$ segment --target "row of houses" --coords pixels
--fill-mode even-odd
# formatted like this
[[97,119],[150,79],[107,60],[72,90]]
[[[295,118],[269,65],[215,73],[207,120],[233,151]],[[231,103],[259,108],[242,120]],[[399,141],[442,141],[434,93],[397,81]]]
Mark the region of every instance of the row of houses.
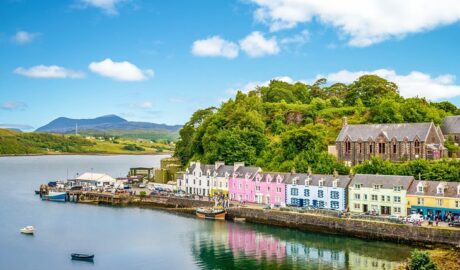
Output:
[[235,202],[242,202],[286,206],[309,207],[347,211],[355,213],[373,213],[381,215],[392,215],[405,216],[414,212],[432,216],[436,215],[443,216],[449,213],[453,215],[460,215],[460,183],[456,182],[428,181],[415,180],[413,176],[402,176],[359,174],[341,175],[335,173],[331,175],[322,175],[310,173],[287,173],[263,172],[261,168],[244,166],[244,163],[236,163],[232,165],[226,165],[222,162],[217,162],[213,165],[202,164],[198,162],[192,162],[185,172],[177,180],[178,190],[188,194],[209,197],[216,195],[224,196]]

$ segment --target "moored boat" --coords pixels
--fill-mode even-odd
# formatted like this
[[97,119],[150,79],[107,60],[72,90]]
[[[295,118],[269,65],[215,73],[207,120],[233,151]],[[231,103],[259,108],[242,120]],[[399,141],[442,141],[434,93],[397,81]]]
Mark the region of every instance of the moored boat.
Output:
[[220,220],[224,220],[226,215],[226,211],[224,209],[220,208],[199,208],[197,209],[196,210],[196,215],[198,218],[211,219]]
[[86,254],[72,253],[71,255],[71,259],[74,260],[93,261],[94,257],[94,254]]
[[26,234],[34,234],[34,227],[32,226],[27,226],[21,229],[20,230],[21,233]]
[[63,192],[49,191],[47,195],[42,196],[42,199],[45,200],[54,201],[65,202],[67,198],[67,193],[65,192]]

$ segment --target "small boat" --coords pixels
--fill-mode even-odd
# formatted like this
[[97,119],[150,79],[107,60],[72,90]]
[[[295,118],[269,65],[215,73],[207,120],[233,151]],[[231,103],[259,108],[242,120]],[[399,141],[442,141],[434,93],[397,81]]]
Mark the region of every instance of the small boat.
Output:
[[94,257],[94,254],[84,254],[72,253],[71,255],[71,259],[74,260],[93,261]]
[[244,218],[238,217],[236,217],[232,220],[235,222],[245,223],[246,219]]
[[35,190],[35,195],[39,195],[40,193],[40,191],[39,190]]
[[67,194],[66,192],[62,192],[50,191],[48,194],[43,196],[42,198],[43,200],[54,201],[65,202],[67,199]]
[[27,226],[21,229],[20,230],[21,233],[26,234],[34,234],[34,227],[32,226]]
[[226,211],[224,209],[220,208],[199,208],[197,209],[196,210],[196,214],[198,218],[211,219],[220,220],[224,220],[226,215]]

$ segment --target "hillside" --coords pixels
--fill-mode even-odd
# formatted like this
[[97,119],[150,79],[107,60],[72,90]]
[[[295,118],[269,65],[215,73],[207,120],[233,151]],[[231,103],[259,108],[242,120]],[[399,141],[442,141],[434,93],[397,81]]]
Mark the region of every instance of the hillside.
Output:
[[341,118],[347,115],[349,124],[380,123],[422,122],[434,121],[438,125],[446,115],[460,114],[458,108],[449,102],[430,102],[422,98],[405,98],[400,96],[397,85],[374,75],[365,75],[349,85],[339,83],[328,86],[323,78],[312,85],[300,83],[291,84],[279,81],[273,81],[266,87],[259,87],[247,93],[238,92],[234,98],[222,103],[219,108],[209,108],[196,111],[180,132],[180,139],[176,145],[176,156],[180,158],[184,165],[194,158],[210,164],[219,160],[229,163],[243,161],[249,165],[257,165],[266,170],[307,172],[310,166],[315,173],[330,173],[335,169],[345,175],[350,170],[327,153],[327,145],[334,144],[341,127]]
[[106,139],[102,138],[98,139],[94,138],[88,139],[80,136],[62,135],[35,132],[31,133],[21,133],[4,129],[0,129],[0,155],[17,155],[40,154],[51,154],[72,153],[91,154],[95,153],[112,154],[149,154],[163,152],[169,152],[173,150],[173,146],[168,144],[158,143],[145,140],[135,140],[119,138],[115,140],[108,138]]
[[73,119],[64,117],[60,117],[41,127],[36,130],[38,132],[42,132],[66,134],[74,134],[77,126],[78,126],[78,133],[86,135],[104,135],[119,136],[129,138],[140,138],[154,140],[175,140],[178,136],[178,130],[182,127],[178,125],[171,125],[141,122],[128,121],[116,115],[108,115],[90,119]]

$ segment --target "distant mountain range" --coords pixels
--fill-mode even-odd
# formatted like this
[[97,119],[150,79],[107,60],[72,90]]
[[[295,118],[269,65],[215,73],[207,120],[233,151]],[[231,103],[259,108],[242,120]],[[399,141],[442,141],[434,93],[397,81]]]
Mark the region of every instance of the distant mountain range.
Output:
[[60,117],[37,129],[36,132],[60,133],[63,134],[75,133],[76,128],[78,128],[78,133],[83,134],[94,135],[103,134],[135,138],[156,139],[176,139],[178,136],[178,132],[182,126],[180,125],[171,125],[141,122],[128,121],[116,115],[108,115],[90,119],[73,119],[64,117]]

